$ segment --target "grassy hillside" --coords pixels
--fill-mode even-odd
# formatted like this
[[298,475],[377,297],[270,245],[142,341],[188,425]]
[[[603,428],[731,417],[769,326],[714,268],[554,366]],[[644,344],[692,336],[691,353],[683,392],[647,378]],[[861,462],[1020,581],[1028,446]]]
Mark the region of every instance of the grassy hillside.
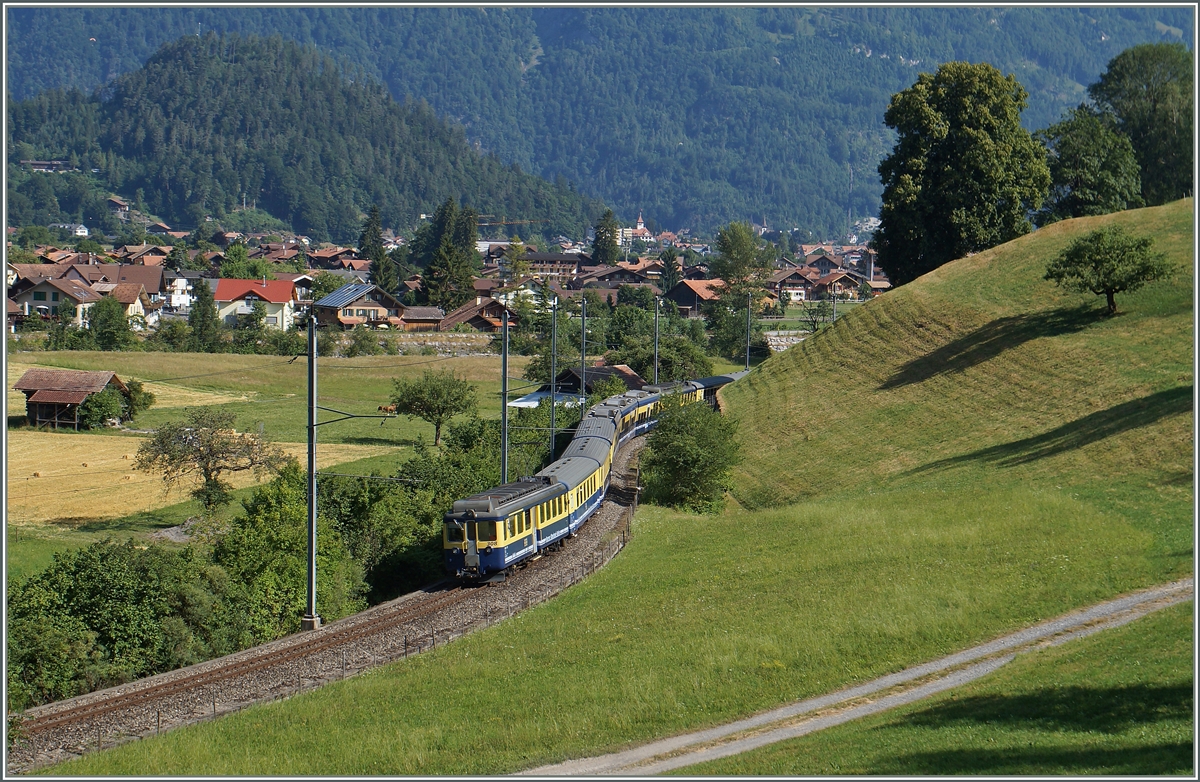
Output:
[[[1191,569],[1193,257],[1192,200],[1163,207],[1063,222],[997,248],[948,265],[867,305],[773,360],[725,394],[728,412],[739,418],[745,441],[757,443],[737,474],[736,498],[750,509],[824,498],[896,494],[896,504],[907,504],[914,494],[985,497],[994,490],[1052,494],[1073,498],[1152,533],[1167,571]],[[1177,276],[1118,298],[1119,316],[1105,317],[1101,297],[1065,293],[1042,279],[1046,261],[1079,235],[1110,222],[1120,223],[1136,233],[1151,235],[1177,266]]]
[[[91,756],[53,769],[63,774],[498,774],[610,750],[735,718],[902,669],[1131,589],[1167,580],[1191,569],[1191,201],[1162,208],[1063,224],[1002,248],[957,263],[856,310],[834,327],[768,361],[724,395],[748,446],[735,497],[742,505],[718,517],[697,517],[643,506],[627,549],[602,571],[550,603],[446,647],[304,696]],[[1046,256],[1103,220],[1127,221],[1138,232],[1153,232],[1180,267],[1179,277],[1118,300],[1126,315],[1100,319],[1095,301],[1062,294],[1039,279]],[[963,748],[984,746],[999,728],[990,726],[957,738]],[[1172,686],[1160,671],[1150,684]],[[1154,736],[1131,746],[1156,747]]]

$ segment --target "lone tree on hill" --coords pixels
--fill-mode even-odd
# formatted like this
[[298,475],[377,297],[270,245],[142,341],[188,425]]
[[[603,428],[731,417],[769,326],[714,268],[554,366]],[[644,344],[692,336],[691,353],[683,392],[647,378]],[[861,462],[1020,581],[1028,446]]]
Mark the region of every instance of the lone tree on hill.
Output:
[[878,168],[884,187],[879,227],[870,243],[878,254],[879,265],[895,285],[904,284],[956,258],[998,245],[1032,230],[1027,214],[1039,207],[1051,181],[1043,150],[1019,124],[1027,93],[1011,74],[1007,77],[987,63],[948,62],[941,65],[936,74],[920,74],[915,85],[893,96],[885,115],[885,123],[899,133],[892,153]]
[[1114,294],[1135,291],[1146,283],[1165,277],[1171,270],[1165,254],[1149,252],[1154,241],[1148,237],[1134,237],[1120,227],[1111,225],[1090,233],[1074,242],[1048,265],[1045,278],[1069,290],[1106,296],[1109,315],[1117,312]]
[[425,370],[420,378],[409,380],[393,379],[394,390],[391,401],[396,405],[396,413],[424,420],[435,427],[435,445],[440,445],[441,427],[456,415],[474,413],[477,407],[476,390],[466,379],[459,378],[451,371]]
[[277,471],[288,459],[283,452],[267,443],[260,434],[236,432],[233,428],[235,416],[232,412],[203,407],[186,409],[183,421],[167,422],[140,445],[136,456],[135,467],[141,470],[161,473],[168,490],[184,479],[199,477],[202,483],[190,493],[201,501],[207,511],[230,502],[231,485],[221,477],[230,472],[253,471],[256,476]]

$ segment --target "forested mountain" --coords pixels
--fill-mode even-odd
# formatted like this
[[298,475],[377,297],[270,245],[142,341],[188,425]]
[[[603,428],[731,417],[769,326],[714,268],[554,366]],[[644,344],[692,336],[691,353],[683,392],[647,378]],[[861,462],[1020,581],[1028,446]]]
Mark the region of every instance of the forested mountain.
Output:
[[733,219],[751,218],[831,237],[845,229],[848,208],[855,217],[876,213],[881,188],[875,166],[893,142],[881,119],[889,97],[946,60],[986,61],[1015,74],[1031,95],[1022,123],[1030,130],[1045,128],[1078,103],[1112,57],[1134,43],[1167,39],[1193,44],[1191,7],[838,8],[826,8],[175,8],[8,8],[9,88],[20,99],[50,87],[75,86],[87,92],[146,59],[162,42],[208,30],[280,35],[313,44],[384,82],[396,98],[425,99],[438,113],[465,125],[467,138],[509,162],[552,180],[561,175],[585,193],[607,200],[627,225],[641,209],[652,227],[713,227]]
[[561,184],[555,186],[471,148],[460,125],[442,119],[424,102],[398,104],[380,84],[357,69],[341,67],[315,48],[276,38],[207,35],[183,37],[159,50],[142,69],[123,75],[89,98],[77,90],[52,90],[9,107],[10,160],[32,157],[68,158],[83,169],[96,169],[112,190],[135,196],[145,209],[170,221],[195,227],[207,215],[221,216],[247,199],[317,240],[353,241],[362,225],[362,213],[374,203],[380,207],[384,223],[398,228],[414,225],[420,212],[431,212],[447,197],[464,200],[482,213],[543,220],[547,230],[581,236],[598,212],[598,205]]

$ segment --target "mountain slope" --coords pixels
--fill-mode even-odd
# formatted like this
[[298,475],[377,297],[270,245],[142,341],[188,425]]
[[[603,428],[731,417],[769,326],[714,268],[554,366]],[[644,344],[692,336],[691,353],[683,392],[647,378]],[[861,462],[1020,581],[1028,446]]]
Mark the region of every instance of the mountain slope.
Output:
[[9,8],[9,89],[20,100],[51,87],[72,86],[89,91],[146,60],[160,44],[199,31],[275,34],[317,46],[384,82],[396,98],[423,98],[440,114],[466,126],[467,137],[506,161],[551,179],[562,176],[583,191],[612,203],[627,224],[641,209],[652,226],[709,228],[746,217],[831,238],[845,230],[848,209],[856,218],[876,212],[880,189],[875,167],[892,142],[881,121],[889,96],[946,60],[988,61],[1017,77],[1031,94],[1023,121],[1030,130],[1047,126],[1079,102],[1112,57],[1133,44],[1167,38],[1192,44],[1191,8],[847,8],[327,8]]
[[9,108],[10,149],[17,155],[73,156],[86,167],[97,168],[113,190],[131,195],[142,190],[148,210],[175,224],[197,225],[206,214],[220,214],[240,204],[243,196],[317,240],[351,241],[357,236],[365,208],[378,203],[386,225],[402,227],[414,224],[420,212],[431,212],[447,197],[464,200],[481,212],[540,220],[545,230],[580,235],[600,211],[597,203],[586,201],[564,184],[552,185],[470,148],[461,127],[442,120],[424,103],[399,104],[361,71],[343,68],[315,49],[281,39],[210,35],[188,36],[164,47],[137,71],[122,76],[93,97],[52,91]]

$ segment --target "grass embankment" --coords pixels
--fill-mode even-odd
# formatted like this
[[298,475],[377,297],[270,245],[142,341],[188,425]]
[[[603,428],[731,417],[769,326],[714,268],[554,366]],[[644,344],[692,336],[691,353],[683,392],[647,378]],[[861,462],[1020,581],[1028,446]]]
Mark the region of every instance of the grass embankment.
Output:
[[1193,606],[1188,603],[1139,620],[1136,624],[1021,657],[988,678],[939,695],[928,701],[722,760],[691,766],[675,773],[689,775],[817,776],[842,774],[900,776],[998,775],[1193,775],[1193,679],[1194,645]]
[[[55,767],[63,774],[495,774],[600,752],[724,721],[905,668],[1114,594],[1175,577],[1191,570],[1191,200],[1162,208],[1067,223],[958,263],[861,307],[794,349],[770,359],[725,396],[748,447],[735,496],[744,506],[710,519],[643,507],[631,545],[603,571],[549,604],[443,649],[301,697]],[[1118,300],[1127,315],[1102,319],[1093,300],[1060,294],[1040,277],[1046,260],[1072,239],[1107,219],[1129,221],[1136,232],[1154,233],[1181,269],[1179,277]]]

